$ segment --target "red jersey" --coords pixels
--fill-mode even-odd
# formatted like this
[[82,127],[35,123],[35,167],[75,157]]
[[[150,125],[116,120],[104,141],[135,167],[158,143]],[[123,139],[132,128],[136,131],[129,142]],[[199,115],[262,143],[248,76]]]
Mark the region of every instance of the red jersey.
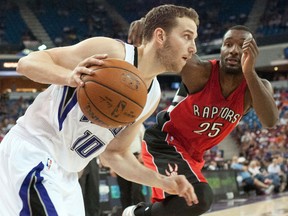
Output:
[[[168,111],[170,118],[162,127],[162,131],[168,133],[167,142],[174,140],[182,146],[193,159],[199,162],[203,160],[203,155],[205,151],[220,143],[236,126],[243,116],[244,110],[244,98],[247,85],[244,78],[240,85],[226,98],[222,95],[219,77],[219,62],[215,60],[211,60],[212,68],[209,80],[201,91],[194,94],[189,94],[183,98],[179,93],[174,97],[178,100],[175,106],[175,99]],[[179,98],[183,99],[179,101]]]

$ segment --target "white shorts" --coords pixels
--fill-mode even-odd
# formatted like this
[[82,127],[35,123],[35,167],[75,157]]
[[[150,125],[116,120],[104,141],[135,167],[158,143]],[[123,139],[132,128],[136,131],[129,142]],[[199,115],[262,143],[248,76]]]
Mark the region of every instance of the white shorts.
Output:
[[68,215],[83,216],[85,215],[83,199],[80,185],[79,185],[77,173],[68,173],[59,166],[49,154],[41,149],[41,143],[38,149],[22,137],[16,134],[9,132],[4,138],[0,145],[0,205],[0,215],[18,216],[35,215],[39,216],[46,215],[57,215],[64,216]]

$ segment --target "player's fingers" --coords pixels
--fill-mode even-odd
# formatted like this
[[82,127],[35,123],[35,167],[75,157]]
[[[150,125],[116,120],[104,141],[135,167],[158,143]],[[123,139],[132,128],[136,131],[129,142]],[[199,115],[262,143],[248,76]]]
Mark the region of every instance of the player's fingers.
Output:
[[94,70],[90,69],[86,67],[76,67],[74,70],[74,74],[77,74],[75,75],[80,77],[83,73],[84,74],[90,75],[94,74]]
[[255,56],[257,56],[259,53],[258,47],[255,40],[253,39],[251,42],[251,48],[254,55]]
[[194,191],[193,189],[193,192],[191,191],[185,194],[184,198],[185,198],[187,205],[191,206],[191,205],[195,204],[199,204],[197,203],[199,202],[197,196]]
[[91,58],[102,59],[106,59],[108,56],[108,54],[96,54],[90,57],[93,57]]
[[81,67],[77,66],[73,71],[72,75],[70,79],[71,80],[67,82],[70,84],[68,85],[72,87],[83,86],[84,84],[84,82],[82,80],[82,76],[87,75],[92,75],[94,73],[93,70],[89,69],[85,67]]
[[104,64],[103,59],[105,59],[109,56],[106,54],[96,54],[92,56],[83,60],[83,61],[78,64],[78,66],[89,67],[93,65],[95,65],[100,66]]
[[81,76],[76,76],[74,79],[77,84],[77,86],[84,86],[84,82],[82,81]]
[[249,54],[249,53],[253,55],[253,57],[256,57],[258,55],[259,51],[258,52],[258,47],[255,40],[252,37],[251,39],[245,40],[242,47],[244,53]]
[[183,197],[186,201],[186,203],[190,206],[194,204],[192,203],[196,204],[198,203],[198,199],[196,194],[194,190],[194,188],[184,176],[183,177],[181,180],[182,181],[181,185],[182,184],[181,190],[179,194],[179,196]]
[[199,201],[197,196],[195,192],[193,186],[191,190],[189,193],[189,199],[193,202],[191,203],[198,204]]
[[193,187],[190,187],[186,194],[185,195],[187,204],[189,205],[190,203],[190,205],[197,204],[199,202],[198,199],[198,198],[195,192]]
[[98,65],[102,65],[103,63],[102,59],[103,60],[107,58],[108,58],[108,54],[96,54],[95,56],[94,54],[90,60]]

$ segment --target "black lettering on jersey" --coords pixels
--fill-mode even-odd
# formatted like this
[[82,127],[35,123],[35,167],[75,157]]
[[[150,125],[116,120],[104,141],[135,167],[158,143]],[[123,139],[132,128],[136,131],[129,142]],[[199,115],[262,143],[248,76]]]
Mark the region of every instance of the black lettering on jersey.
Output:
[[80,157],[85,158],[89,157],[91,155],[95,152],[102,148],[105,144],[100,138],[93,134],[88,130],[86,130],[82,136],[76,139],[76,140],[72,145],[70,149],[73,151],[75,151]]
[[[122,130],[124,129],[124,127],[121,127],[117,128],[109,128],[108,130],[112,133],[114,137]],[[87,117],[83,115],[80,120],[80,122],[90,122],[92,125],[92,123]]]
[[80,122],[88,122],[93,123],[84,115],[80,118]]
[[69,86],[64,86],[63,89],[63,93],[58,109],[58,115],[59,131],[63,130],[62,129],[63,123],[66,118],[68,114],[76,104],[77,103],[77,99],[76,88],[68,87]]
[[113,135],[114,137],[125,127],[121,127],[119,128],[111,128],[109,129],[110,131]]

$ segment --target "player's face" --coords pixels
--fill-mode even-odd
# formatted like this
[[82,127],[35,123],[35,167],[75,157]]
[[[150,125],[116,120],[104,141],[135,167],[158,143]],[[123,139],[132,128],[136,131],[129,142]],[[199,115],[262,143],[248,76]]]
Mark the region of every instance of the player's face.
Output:
[[253,37],[249,32],[242,30],[230,30],[224,35],[223,42],[221,48],[221,60],[220,65],[221,63],[221,69],[225,71],[227,73],[231,73],[235,74],[242,73],[241,60],[241,56],[242,58],[243,51],[242,47],[245,40]]
[[193,53],[196,53],[197,49],[196,50],[195,40],[197,36],[197,27],[194,21],[189,18],[186,17],[182,18],[178,18],[178,24],[169,34],[164,42],[162,47],[157,50],[157,56],[160,62],[165,66],[167,71],[180,72],[186,63],[189,58],[191,58]]

